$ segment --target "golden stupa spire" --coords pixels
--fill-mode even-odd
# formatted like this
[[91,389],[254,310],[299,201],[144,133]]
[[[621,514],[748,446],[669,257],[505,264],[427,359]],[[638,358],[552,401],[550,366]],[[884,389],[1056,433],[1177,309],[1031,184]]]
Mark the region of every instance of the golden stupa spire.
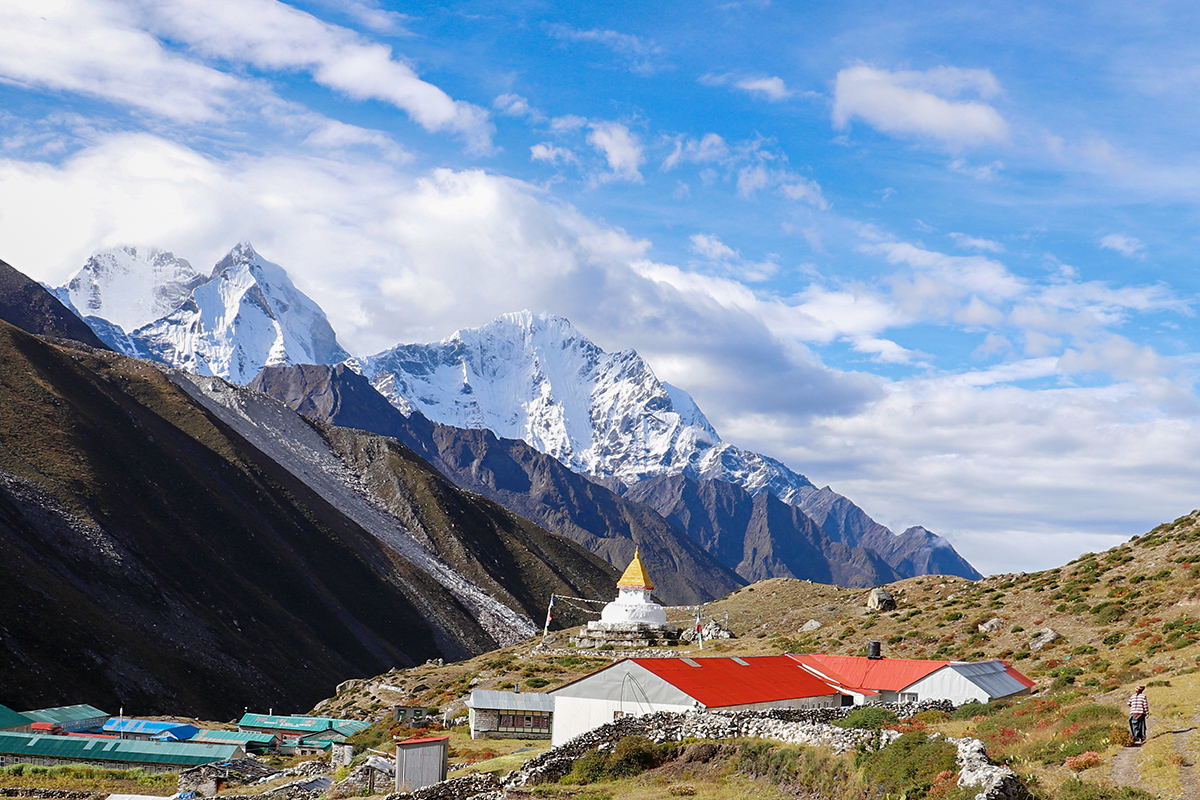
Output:
[[640,559],[640,549],[635,548],[635,555],[621,577],[617,584],[618,589],[623,588],[637,588],[650,590],[654,588],[643,564]]

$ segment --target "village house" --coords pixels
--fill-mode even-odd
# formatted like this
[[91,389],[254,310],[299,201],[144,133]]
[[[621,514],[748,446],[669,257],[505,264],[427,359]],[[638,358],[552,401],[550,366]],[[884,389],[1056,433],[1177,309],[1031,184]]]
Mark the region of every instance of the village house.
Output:
[[694,658],[626,658],[549,692],[554,701],[553,746],[558,746],[580,734],[625,716],[637,716],[663,711],[679,712],[708,709],[734,710],[837,707],[852,704],[852,698],[804,668],[793,658],[782,656]]
[[40,709],[22,712],[22,715],[34,723],[43,723],[55,726],[64,733],[73,733],[97,730],[105,724],[111,716],[107,713],[87,704],[72,705]]
[[245,757],[246,751],[238,745],[220,745],[168,742],[73,735],[45,735],[5,732],[0,732],[0,767],[17,763],[50,766],[61,764],[88,764],[100,766],[126,768],[140,767],[151,772],[171,772],[187,767]]
[[555,703],[554,697],[546,693],[515,692],[473,689],[467,703],[472,739],[496,738],[550,739]]
[[839,686],[853,697],[857,705],[867,702],[918,702],[922,700],[948,700],[958,706],[968,702],[981,702],[1028,693],[1035,683],[1005,662],[997,661],[968,662],[811,654],[789,656],[816,677]]
[[102,732],[126,740],[186,741],[192,738],[199,730],[196,726],[185,724],[118,717],[108,719],[101,728]]
[[281,754],[318,755],[328,752],[331,745],[336,742],[343,742],[351,736],[369,727],[369,723],[355,720],[345,720],[327,717],[318,717],[295,715],[281,716],[246,713],[238,722],[239,730],[273,734],[279,737],[277,749]]
[[32,723],[30,719],[23,715],[5,706],[0,705],[0,731],[22,732],[26,733],[30,732]]

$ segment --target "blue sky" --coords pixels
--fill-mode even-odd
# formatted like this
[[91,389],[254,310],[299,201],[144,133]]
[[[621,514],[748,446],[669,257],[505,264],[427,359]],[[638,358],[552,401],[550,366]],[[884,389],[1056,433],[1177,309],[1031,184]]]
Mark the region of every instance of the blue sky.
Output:
[[166,247],[206,269],[238,240],[249,239],[324,307],[348,350],[371,354],[400,341],[428,341],[520,308],[564,314],[606,349],[637,348],[662,377],[690,391],[726,440],[781,458],[820,485],[830,484],[896,530],[918,523],[946,536],[984,572],[1042,568],[1112,544],[1198,506],[1196,214],[1200,198],[1198,10],[1183,3],[1031,4],[845,3],[828,9],[775,2],[664,4],[422,3],[244,0],[7,0],[0,9],[0,257],[47,283],[60,284],[93,250],[122,243]]

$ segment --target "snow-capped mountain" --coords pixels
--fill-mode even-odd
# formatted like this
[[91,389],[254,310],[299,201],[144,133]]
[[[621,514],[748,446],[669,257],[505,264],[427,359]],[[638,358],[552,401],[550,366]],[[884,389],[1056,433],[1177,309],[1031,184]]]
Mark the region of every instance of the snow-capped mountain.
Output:
[[152,248],[121,247],[96,252],[63,286],[53,290],[59,298],[82,317],[98,317],[131,332],[174,311],[187,300],[193,290],[208,279],[189,263],[170,252]]
[[521,440],[561,461],[575,472],[602,478],[615,478],[627,487],[655,477],[681,475],[698,480],[720,480],[740,486],[754,496],[768,492],[811,517],[835,541],[864,546],[898,562],[931,561],[927,553],[944,545],[960,563],[948,563],[947,571],[973,578],[979,575],[943,540],[930,533],[897,536],[829,487],[818,489],[808,479],[775,459],[724,443],[691,397],[684,391],[659,380],[635,350],[607,354],[562,317],[524,312],[503,316],[480,328],[461,330],[435,344],[402,344],[374,356],[348,361],[405,415],[416,411],[436,422],[460,428],[488,429],[502,437]]
[[[98,253],[64,286],[55,290],[111,347],[130,355],[149,357],[196,374],[222,377],[243,385],[253,379],[264,366],[303,363],[329,364],[348,358],[321,308],[295,286],[281,267],[261,257],[247,241],[235,246],[215,267],[209,279],[194,273],[189,263],[161,251],[128,248]],[[134,327],[125,326],[138,322],[157,309],[165,312]]]
[[505,438],[521,439],[576,471],[629,484],[658,475],[684,474],[697,478],[719,478],[745,485],[753,491],[768,489],[785,499],[811,483],[776,461],[724,443],[687,392],[659,380],[650,367],[634,350],[607,354],[562,317],[525,311],[503,316],[483,327],[459,331],[435,344],[402,344],[382,353],[352,362],[390,402],[406,414],[416,411],[437,422],[461,428],[486,428]]

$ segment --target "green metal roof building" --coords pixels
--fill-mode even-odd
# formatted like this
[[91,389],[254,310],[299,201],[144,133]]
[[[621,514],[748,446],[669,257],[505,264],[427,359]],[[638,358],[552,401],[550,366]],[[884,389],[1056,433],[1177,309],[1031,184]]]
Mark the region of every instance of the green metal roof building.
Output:
[[184,768],[245,757],[246,750],[238,744],[204,744],[127,740],[93,737],[46,735],[0,732],[0,765],[23,763],[50,765],[69,763],[88,763],[129,768],[141,766],[149,771],[174,771]]
[[299,736],[311,736],[331,731],[346,737],[351,736],[369,727],[370,723],[354,720],[345,720],[327,717],[317,717],[294,715],[289,716],[267,715],[247,713],[238,721],[239,729],[247,729],[274,732],[284,735]]
[[233,731],[201,729],[198,733],[187,741],[194,743],[225,744],[239,744],[245,747],[249,751],[259,751],[268,750],[276,744],[278,738],[275,734],[252,731]]
[[32,721],[23,715],[5,706],[0,705],[0,731],[16,730],[29,731]]
[[111,717],[107,713],[90,705],[83,704],[49,708],[21,712],[30,722],[48,723],[61,726],[64,731],[75,732],[101,727]]

